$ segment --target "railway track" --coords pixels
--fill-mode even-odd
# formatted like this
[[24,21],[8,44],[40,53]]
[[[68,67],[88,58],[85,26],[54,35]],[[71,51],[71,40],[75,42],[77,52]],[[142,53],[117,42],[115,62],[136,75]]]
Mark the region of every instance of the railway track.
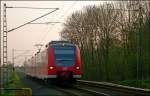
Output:
[[70,96],[96,96],[94,95],[99,96],[138,96],[136,95],[141,96],[150,96],[150,90],[136,88],[124,86],[110,83],[102,82],[86,81],[82,80],[78,80],[76,85],[72,87],[66,88],[54,85],[52,85],[46,82],[42,81],[39,81],[37,82],[47,87],[55,89],[64,93],[65,95]]
[[120,85],[116,84],[109,83],[105,82],[98,82],[90,81],[78,80],[77,86],[76,84],[74,87],[66,89],[61,88],[57,87],[55,88],[58,89],[60,91],[62,91],[69,95],[78,96],[88,96],[86,95],[92,96],[96,96],[94,95],[99,96],[150,96],[150,90],[146,89],[137,88],[125,86]]
[[54,89],[61,91],[62,91],[68,95],[71,96],[69,95],[74,96],[96,96],[94,95],[99,96],[111,96],[111,95],[100,92],[93,90],[85,88],[81,87],[83,88],[79,87],[76,86],[68,89],[65,89],[57,87]]
[[92,89],[86,88],[88,87],[84,87],[78,86],[80,87],[74,87],[74,88],[87,93],[91,94],[95,96],[95,95],[102,96],[110,96],[112,95],[108,94],[98,91]]
[[120,96],[130,95],[122,92],[113,92],[113,91],[109,89],[110,90],[106,89],[108,90],[104,89],[106,90],[100,89],[99,87],[87,86],[83,85],[85,84],[78,84],[71,87],[62,87],[54,85],[52,85],[46,82],[42,81],[40,81],[40,84],[42,84],[46,86],[47,87],[52,88],[54,89],[62,92],[68,96],[117,96],[115,95]]
[[107,93],[111,93],[111,95],[127,95],[138,96],[136,95],[141,96],[150,96],[150,90],[146,89],[144,89],[132,87],[120,85],[106,82],[98,82],[92,81],[78,80],[78,84],[81,86],[85,86],[86,88],[91,87],[92,89],[99,90],[107,94]]
[[47,83],[43,84],[46,85],[48,87],[50,87],[62,92],[63,92],[67,95],[72,96],[96,96],[94,95],[103,96],[110,96],[110,95],[102,93],[103,92],[99,92],[91,89],[84,88],[86,87],[77,86],[69,87],[70,88],[59,87],[54,85],[50,85]]
[[66,95],[69,96],[96,96],[94,95],[99,96],[111,96],[111,95],[103,93],[102,92],[93,90],[79,85],[75,86],[77,85],[70,87],[64,87],[50,84],[41,80],[36,80],[36,82],[45,86],[49,88],[52,88],[62,92]]

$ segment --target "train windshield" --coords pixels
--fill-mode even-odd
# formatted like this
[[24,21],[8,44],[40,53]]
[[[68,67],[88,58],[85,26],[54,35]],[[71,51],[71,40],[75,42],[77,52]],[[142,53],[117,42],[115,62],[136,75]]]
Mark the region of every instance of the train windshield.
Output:
[[55,62],[57,66],[68,66],[66,67],[70,66],[73,66],[75,61],[75,54],[74,47],[70,47],[66,48],[68,47],[64,47],[62,48],[55,48],[55,52],[54,50],[55,54]]

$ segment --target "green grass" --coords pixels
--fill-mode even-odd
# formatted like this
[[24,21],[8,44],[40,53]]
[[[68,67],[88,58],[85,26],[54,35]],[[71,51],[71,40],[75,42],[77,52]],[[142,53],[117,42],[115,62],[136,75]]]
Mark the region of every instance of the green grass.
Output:
[[146,89],[150,89],[150,80],[125,80],[123,81],[116,81],[115,83],[122,85],[129,86],[142,88]]
[[9,82],[8,87],[9,88],[18,88],[23,87],[23,85],[20,80],[17,74],[15,73],[17,72],[13,72],[11,77],[10,78],[11,81]]
[[[16,72],[12,72],[10,79],[10,82],[9,80],[7,88],[15,89],[16,88],[20,88],[24,87],[19,78]],[[3,95],[2,93],[1,96],[15,96],[15,90],[11,90],[13,91],[5,91]]]

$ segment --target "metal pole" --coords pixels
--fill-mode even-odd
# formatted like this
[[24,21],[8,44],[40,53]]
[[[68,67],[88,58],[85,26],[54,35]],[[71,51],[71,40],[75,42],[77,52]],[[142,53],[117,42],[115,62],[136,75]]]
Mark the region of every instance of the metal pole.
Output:
[[[1,23],[0,25],[0,87],[1,89],[2,83],[2,69],[1,56],[1,43],[2,45],[1,40]],[[1,10],[1,5],[0,8]],[[1,11],[0,13],[1,15]],[[1,91],[2,90],[0,90],[0,91]]]
[[13,70],[14,72],[15,65],[14,67],[15,63],[14,58],[15,60],[14,55],[14,49],[12,49],[12,60]]
[[8,74],[7,61],[7,24],[6,11],[6,4],[4,4],[3,15],[3,40],[2,38],[3,42],[3,46],[2,51],[3,49],[3,56],[2,54],[3,58],[2,56],[3,60],[3,66],[2,64],[3,68],[3,81],[4,87],[3,85],[4,89],[7,85],[8,83]]

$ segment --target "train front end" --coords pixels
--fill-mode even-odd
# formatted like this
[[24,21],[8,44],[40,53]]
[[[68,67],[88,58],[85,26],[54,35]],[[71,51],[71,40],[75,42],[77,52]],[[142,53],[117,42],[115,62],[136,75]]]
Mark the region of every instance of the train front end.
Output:
[[51,43],[49,49],[49,53],[48,70],[48,75],[53,77],[56,78],[55,80],[61,83],[75,83],[77,78],[78,79],[81,78],[81,66],[80,55],[80,51],[78,47],[73,44],[69,43],[63,43],[65,42],[57,43],[59,42],[52,44]]

